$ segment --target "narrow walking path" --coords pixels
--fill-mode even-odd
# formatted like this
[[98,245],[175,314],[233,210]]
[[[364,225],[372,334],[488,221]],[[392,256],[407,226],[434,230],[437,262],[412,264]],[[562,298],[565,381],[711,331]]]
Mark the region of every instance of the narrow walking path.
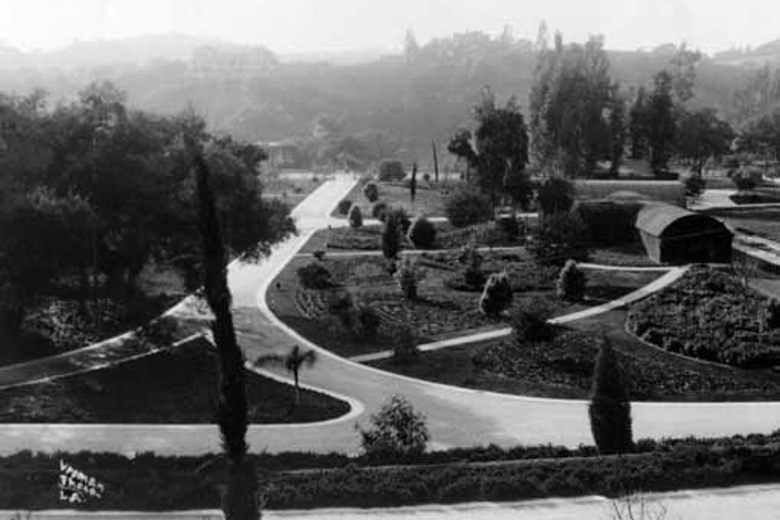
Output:
[[[241,342],[249,359],[273,351],[285,351],[295,344],[317,351],[320,355],[317,363],[303,374],[304,382],[311,387],[350,397],[362,407],[350,419],[312,425],[252,425],[246,435],[252,451],[278,452],[292,450],[355,453],[359,451],[359,437],[354,428],[355,422],[364,423],[394,394],[404,395],[425,415],[432,436],[431,449],[478,445],[557,444],[572,446],[592,442],[588,419],[586,401],[534,398],[479,391],[429,382],[389,373],[339,357],[304,338],[277,318],[267,306],[265,294],[273,279],[296,254],[314,232],[328,225],[338,225],[328,216],[335,205],[354,185],[355,180],[339,177],[324,184],[296,208],[295,215],[301,233],[274,247],[269,257],[256,264],[234,264],[229,268],[229,281]],[[24,449],[36,451],[103,451],[129,454],[152,451],[162,454],[201,454],[221,450],[217,426],[115,425],[33,425],[0,425],[0,453],[11,453]],[[658,403],[640,402],[632,405],[634,437],[716,436],[775,430],[780,418],[780,403]],[[282,378],[289,377],[282,372],[276,372]]]
[[[578,320],[595,316],[626,306],[666,287],[678,280],[686,271],[688,267],[662,268],[644,268],[647,269],[668,271],[667,273],[651,283],[624,296],[603,304],[548,320],[553,324],[563,324]],[[432,351],[495,339],[499,339],[510,335],[513,330],[509,327],[418,345],[420,352]],[[350,357],[350,360],[363,363],[377,361],[390,358],[394,355],[392,349]],[[582,268],[600,269],[604,267],[597,264],[579,264]],[[635,270],[618,267],[614,270]]]

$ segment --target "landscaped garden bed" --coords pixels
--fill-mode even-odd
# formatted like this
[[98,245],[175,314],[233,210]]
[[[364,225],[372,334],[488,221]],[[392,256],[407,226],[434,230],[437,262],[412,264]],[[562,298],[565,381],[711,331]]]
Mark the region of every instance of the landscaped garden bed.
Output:
[[[370,181],[378,187],[378,196],[377,201],[381,201],[391,206],[403,207],[410,214],[423,214],[430,217],[439,217],[445,214],[444,210],[446,199],[453,188],[453,184],[460,181],[425,182],[418,174],[417,185],[414,204],[411,200],[408,181],[388,182]],[[363,215],[371,216],[374,202],[369,201],[364,192],[365,182],[359,182],[344,198],[359,206]],[[331,216],[346,218],[346,214],[339,212],[337,208]]]
[[[599,457],[591,446],[574,449],[546,446],[504,450],[495,446],[424,454],[402,466],[370,466],[363,458],[351,459],[339,454],[321,455],[294,453],[251,456],[258,467],[271,471],[263,478],[268,509],[301,509],[315,507],[367,507],[483,501],[497,501],[598,494],[612,496],[639,491],[660,491],[776,482],[780,437],[777,433],[712,439],[640,440],[633,455]],[[151,511],[181,509],[218,508],[226,464],[222,459],[211,455],[196,457],[163,457],[143,453],[130,458],[122,455],[89,453],[44,455],[25,452],[0,458],[0,509],[30,510],[64,508]],[[106,486],[103,498],[76,505],[60,503],[57,491],[57,473],[62,459]]]
[[[516,297],[527,297],[545,301],[554,308],[555,315],[570,313],[620,297],[649,283],[661,275],[657,272],[585,270],[587,281],[583,300],[578,302],[563,301],[556,295],[555,288],[559,267],[540,269],[530,261],[525,252],[484,251],[480,283],[470,287],[464,280],[464,266],[459,260],[460,252],[425,253],[419,256],[416,264],[421,274],[417,289],[418,298],[411,300],[404,297],[395,279],[388,273],[386,260],[381,256],[327,257],[320,262],[308,257],[298,257],[288,264],[276,279],[281,290],[272,287],[268,294],[269,306],[282,320],[319,345],[346,356],[350,356],[392,348],[398,327],[409,326],[416,332],[416,343],[424,343],[468,333],[477,329],[481,331],[507,327],[506,315],[489,318],[479,311],[479,301],[485,281],[493,273],[506,271]],[[312,263],[324,267],[330,274],[330,286],[320,289],[306,288],[300,285],[297,270]],[[377,333],[373,336],[361,333],[360,313],[369,308],[379,319]]]
[[729,273],[704,267],[697,267],[692,269],[680,280],[670,287],[634,306],[630,312],[628,325],[631,330],[646,341],[666,350],[699,359],[748,368],[769,368],[780,365],[780,310],[773,311],[768,300],[744,285],[740,279]]
[[[218,362],[216,350],[204,340],[200,339],[189,343],[107,368],[36,384],[0,390],[0,423],[177,423],[190,424],[211,423],[215,422],[215,405],[218,393]],[[350,411],[347,403],[316,392],[302,390],[300,405],[295,406],[293,387],[247,371],[247,389],[250,421],[254,423],[289,423],[318,421],[338,417]]]
[[[431,249],[448,249],[459,248],[473,242],[482,247],[521,247],[525,242],[523,238],[511,239],[492,222],[459,228],[454,227],[448,222],[433,222],[436,230],[436,239],[434,245]],[[356,229],[346,227],[318,230],[301,250],[302,253],[310,253],[317,250],[330,251],[376,251],[380,249],[380,243],[383,226],[379,225],[366,225]],[[401,244],[401,249],[414,249],[414,245],[405,238]]]

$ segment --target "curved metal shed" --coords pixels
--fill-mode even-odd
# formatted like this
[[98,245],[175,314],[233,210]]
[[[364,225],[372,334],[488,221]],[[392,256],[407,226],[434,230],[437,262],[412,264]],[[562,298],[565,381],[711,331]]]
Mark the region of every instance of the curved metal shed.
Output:
[[732,234],[722,222],[711,216],[692,212],[669,204],[650,204],[642,208],[638,213],[635,225],[639,232],[649,257],[658,263],[684,264],[689,263],[727,263],[731,261]]

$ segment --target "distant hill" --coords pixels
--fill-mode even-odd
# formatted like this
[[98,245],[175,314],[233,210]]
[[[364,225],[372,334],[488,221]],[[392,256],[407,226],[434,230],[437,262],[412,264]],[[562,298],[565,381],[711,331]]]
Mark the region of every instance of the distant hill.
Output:
[[[111,80],[128,93],[130,105],[165,114],[177,113],[192,103],[213,127],[252,141],[275,141],[291,138],[310,140],[323,119],[336,129],[331,135],[360,137],[332,153],[398,155],[410,160],[429,156],[431,139],[444,144],[455,129],[470,122],[470,111],[485,85],[491,86],[501,101],[513,95],[526,108],[538,52],[530,41],[495,38],[476,31],[433,40],[409,55],[389,55],[378,49],[352,53],[314,53],[280,56],[261,46],[244,46],[179,35],[154,35],[117,41],[80,43],[49,53],[21,53],[10,47],[0,47],[0,69],[15,69],[15,74],[0,74],[0,91],[26,92],[37,86],[48,90],[52,100],[71,98],[90,81]],[[736,123],[754,115],[760,107],[735,108],[735,93],[748,90],[756,69],[745,56],[780,56],[780,39],[748,52],[703,57],[698,66],[693,105],[715,107],[724,116]],[[650,51],[608,51],[612,76],[627,91],[640,85],[650,85],[654,74],[668,65],[676,47],[666,43]]]
[[726,51],[716,53],[713,57],[714,60],[722,64],[749,66],[759,66],[767,64],[775,64],[780,63],[780,38],[761,45],[753,49],[733,49]]

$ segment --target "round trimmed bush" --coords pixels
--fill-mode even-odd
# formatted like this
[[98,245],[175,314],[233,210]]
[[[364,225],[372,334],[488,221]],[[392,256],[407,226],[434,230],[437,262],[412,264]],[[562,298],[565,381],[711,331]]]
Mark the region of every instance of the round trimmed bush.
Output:
[[423,216],[418,216],[410,225],[407,237],[417,249],[431,249],[434,245],[436,235],[436,231],[434,226],[428,219]]
[[445,212],[448,219],[453,226],[458,227],[464,227],[487,221],[492,217],[492,211],[490,203],[487,198],[472,190],[464,189],[460,189],[451,195],[447,200],[445,207]]
[[554,327],[547,321],[552,317],[554,311],[552,306],[545,300],[530,298],[526,298],[517,303],[512,310],[512,327],[515,341],[519,344],[529,341],[545,341],[553,338],[555,331]]
[[404,169],[403,164],[400,160],[390,160],[386,159],[381,161],[378,167],[378,179],[383,182],[401,181],[406,177],[406,173]]
[[406,211],[403,207],[393,207],[386,212],[386,220],[394,219],[399,226],[401,230],[402,234],[406,235],[408,233],[411,223],[411,221]]
[[492,274],[485,285],[482,295],[479,301],[479,308],[482,313],[489,316],[497,316],[511,305],[513,297],[513,291],[506,272],[502,272]]
[[344,199],[340,200],[337,206],[337,210],[339,214],[343,215],[347,215],[348,212],[352,206],[352,201],[349,199]]
[[377,201],[379,196],[379,192],[378,188],[376,184],[372,182],[365,185],[363,189],[363,192],[368,201],[372,203]]
[[359,228],[363,225],[363,221],[362,212],[357,204],[356,204],[351,207],[348,217],[349,223],[351,228],[355,229]]
[[371,212],[373,218],[377,219],[384,222],[386,214],[388,210],[388,204],[384,201],[378,201],[373,204]]

